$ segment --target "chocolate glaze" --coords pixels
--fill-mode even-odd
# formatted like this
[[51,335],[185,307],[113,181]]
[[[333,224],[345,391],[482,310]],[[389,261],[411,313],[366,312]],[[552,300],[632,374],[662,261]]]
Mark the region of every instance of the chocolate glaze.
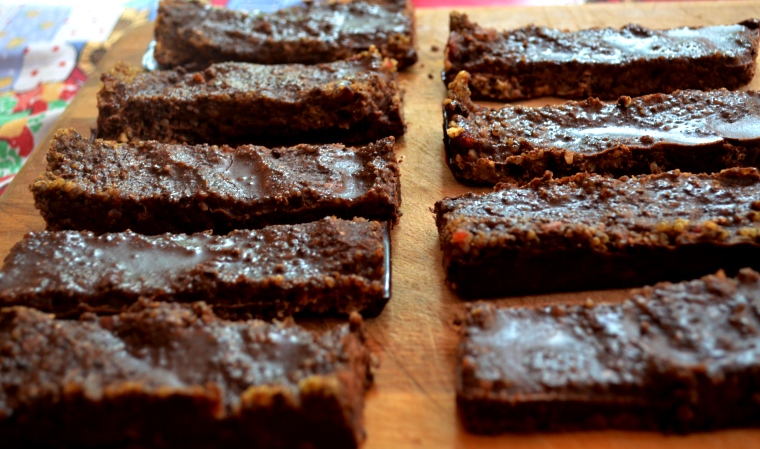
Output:
[[448,164],[459,181],[474,184],[494,184],[498,182],[525,182],[550,170],[557,176],[570,175],[582,171],[596,172],[618,176],[678,169],[695,172],[715,172],[732,166],[751,166],[760,164],[760,93],[754,91],[740,92],[725,91],[677,91],[670,95],[656,94],[634,98],[622,97],[615,103],[605,103],[595,99],[536,108],[518,106],[495,109],[479,106],[472,102],[467,84],[470,75],[463,71],[450,86],[448,96],[444,103],[445,137]]
[[131,230],[142,234],[187,233],[212,230],[216,233],[226,233],[235,229],[258,228],[273,224],[306,222],[332,215],[349,219],[359,215],[371,219],[395,221],[400,214],[400,184],[392,137],[356,149],[339,144],[309,145],[271,149],[257,146],[221,147],[205,145],[192,146],[142,142],[135,144],[122,144],[100,140],[89,142],[71,129],[57,132],[49,151],[47,171],[30,187],[49,230],[78,229],[101,233]]
[[507,431],[566,430],[603,428],[656,429],[680,432],[760,424],[760,365],[760,274],[745,268],[736,279],[726,278],[723,272],[680,284],[660,284],[633,292],[624,304],[573,306],[559,305],[540,309],[502,308],[480,302],[469,309],[459,349],[457,395],[465,426],[474,432],[491,433]]
[[548,176],[522,187],[503,184],[490,194],[471,194],[439,201],[434,207],[448,283],[461,295],[467,297],[496,296],[538,292],[610,288],[641,285],[664,280],[682,280],[723,269],[733,272],[745,266],[760,267],[760,173],[754,168],[736,168],[713,175],[697,175],[674,172],[618,180],[584,173],[556,180]]
[[[363,393],[371,381],[369,353],[365,346],[360,316],[352,316],[351,326],[342,326],[321,335],[308,332],[290,322],[270,324],[260,321],[231,322],[218,319],[206,304],[183,305],[142,301],[119,315],[98,318],[89,313],[78,321],[56,320],[53,316],[25,307],[0,308],[0,367],[0,423],[5,447],[29,447],[36,444],[46,447],[77,447],[162,442],[161,447],[302,447],[309,444],[319,447],[356,447],[363,438],[362,421]],[[296,424],[300,432],[288,431]]]
[[299,225],[280,225],[252,231],[234,231],[224,237],[202,233],[190,235],[176,234],[145,236],[129,232],[97,235],[71,231],[30,233],[11,249],[0,272],[0,304],[29,306],[66,316],[84,311],[118,313],[141,297],[164,301],[190,302],[202,299],[210,304],[219,315],[239,318],[251,315],[265,317],[290,315],[297,312],[346,313],[368,309],[377,314],[388,300],[384,290],[385,274],[383,232],[381,223],[357,219],[353,221],[328,218],[316,222]]
[[103,87],[98,94],[98,137],[120,141],[155,140],[168,143],[212,144],[336,142],[367,142],[390,136],[400,136],[406,131],[401,115],[401,99],[398,87],[398,75],[393,61],[383,58],[373,49],[343,61],[309,66],[297,64],[279,65],[261,65],[238,62],[218,63],[201,72],[189,73],[182,69],[142,73],[137,69],[121,64],[101,76]]
[[414,43],[414,18],[411,2],[404,0],[384,0],[337,2],[316,2],[312,4],[284,9],[273,13],[251,13],[208,6],[196,1],[163,0],[160,4],[155,33],[156,41],[155,57],[160,64],[168,67],[179,66],[200,69],[217,62],[238,61],[266,64],[300,63],[311,64],[340,60],[369,49],[374,44],[384,56],[396,59],[400,68],[414,64],[417,59]]
[[748,83],[754,75],[760,33],[758,20],[752,19],[737,24],[691,28],[653,30],[632,23],[619,29],[607,28],[593,28],[570,32],[533,25],[504,32],[482,27],[469,21],[466,15],[453,12],[450,19],[450,34],[445,57],[445,82],[450,83],[462,69],[473,74],[470,82],[475,97],[505,100],[513,100],[551,95],[572,98],[596,97],[614,99],[621,95],[640,95],[659,92],[668,93],[678,89],[711,89],[724,87],[732,89]]

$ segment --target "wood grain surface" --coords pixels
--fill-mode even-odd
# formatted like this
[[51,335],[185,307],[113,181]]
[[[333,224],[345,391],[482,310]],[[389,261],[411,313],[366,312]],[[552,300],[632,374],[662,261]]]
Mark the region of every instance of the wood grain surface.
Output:
[[[760,430],[743,429],[679,436],[645,432],[600,431],[557,434],[509,435],[491,437],[470,435],[461,428],[455,408],[454,379],[455,354],[458,338],[456,320],[463,310],[463,302],[454,296],[445,285],[433,216],[430,210],[436,200],[473,190],[456,183],[445,164],[443,156],[441,104],[445,91],[441,78],[443,50],[448,33],[448,9],[423,9],[416,12],[420,62],[401,76],[405,94],[404,111],[409,127],[397,150],[402,162],[403,216],[393,232],[393,297],[381,316],[367,321],[371,344],[380,361],[375,385],[368,395],[365,414],[367,435],[365,449],[418,447],[431,448],[685,448],[760,448]],[[506,29],[531,23],[569,29],[597,26],[619,26],[633,22],[656,28],[734,23],[750,17],[760,17],[760,2],[704,2],[464,9],[476,23]],[[0,258],[28,231],[44,229],[44,222],[34,208],[28,186],[44,169],[48,143],[44,142],[35,152],[0,200]],[[99,87],[98,76],[92,76],[60,119],[57,127],[73,127],[86,136],[96,122],[95,95]],[[109,68],[119,60],[137,64],[152,37],[152,28],[149,24],[134,30],[115,45],[101,63],[101,68]],[[554,303],[576,303],[589,298],[602,302],[620,301],[625,291],[597,291],[500,299],[502,303],[513,305],[536,305]],[[534,105],[554,103],[550,98],[523,103]],[[760,89],[760,76],[747,88]],[[325,327],[324,322],[308,322],[309,327]]]

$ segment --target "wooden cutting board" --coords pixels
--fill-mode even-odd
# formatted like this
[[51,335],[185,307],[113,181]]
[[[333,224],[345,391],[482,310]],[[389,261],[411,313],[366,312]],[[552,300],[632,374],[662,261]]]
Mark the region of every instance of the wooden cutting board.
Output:
[[[364,448],[561,448],[760,448],[760,430],[735,430],[680,436],[664,436],[658,433],[609,431],[484,437],[467,434],[461,427],[456,414],[454,390],[455,353],[458,340],[456,320],[463,310],[463,302],[454,296],[445,285],[433,216],[429,209],[437,200],[472,190],[456,183],[445,164],[443,156],[441,104],[445,91],[441,78],[443,50],[448,33],[448,9],[424,9],[416,11],[420,62],[401,76],[405,94],[404,112],[409,125],[407,134],[400,142],[397,153],[402,159],[403,217],[393,232],[393,298],[380,316],[367,322],[371,344],[381,363],[376,372],[376,383],[368,395],[365,415],[368,438]],[[760,2],[606,4],[602,5],[463,9],[475,22],[500,28],[513,28],[531,23],[569,29],[597,26],[620,26],[633,21],[654,28],[735,23],[747,18],[760,17]],[[44,229],[44,223],[35,209],[27,186],[44,170],[47,145],[45,141],[35,152],[0,200],[0,258],[28,231]],[[92,76],[63,115],[50,135],[59,127],[73,127],[86,136],[96,122],[95,94],[99,88],[98,76]],[[148,23],[124,36],[102,61],[101,68],[108,68],[120,60],[138,65],[152,35],[152,27]],[[502,299],[502,303],[513,305],[534,305],[556,303],[577,303],[589,297],[596,301],[620,301],[624,291],[597,291]],[[548,98],[525,103],[536,105],[556,102]],[[759,75],[748,88],[760,89]],[[324,327],[326,322],[308,322],[309,327]]]

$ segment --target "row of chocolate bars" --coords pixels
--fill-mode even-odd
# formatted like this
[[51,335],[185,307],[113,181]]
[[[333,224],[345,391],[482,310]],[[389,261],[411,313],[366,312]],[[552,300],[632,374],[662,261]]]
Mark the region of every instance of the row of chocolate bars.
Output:
[[[399,219],[401,199],[394,138],[405,134],[397,70],[415,62],[413,10],[405,0],[314,2],[269,14],[250,14],[211,7],[195,1],[164,0],[160,5],[152,56],[162,69],[148,72],[121,63],[103,75],[98,100],[97,139],[86,139],[71,129],[58,130],[48,153],[47,171],[30,186],[37,207],[46,221],[47,231],[30,233],[12,249],[0,274],[0,356],[0,433],[3,447],[151,447],[354,448],[363,441],[363,401],[373,375],[360,314],[378,315],[390,297],[389,227]],[[269,323],[258,319],[286,318],[293,314],[349,314],[349,323],[321,334],[309,332],[290,321]]]
[[[398,220],[400,195],[392,137],[404,133],[396,70],[415,62],[412,15],[405,1],[315,4],[267,15],[250,15],[176,1],[164,1],[157,21],[155,57],[159,64],[181,68],[145,74],[122,64],[104,75],[99,100],[98,135],[105,139],[91,142],[68,130],[59,132],[50,151],[48,172],[30,188],[51,232],[32,234],[13,249],[0,275],[0,300],[66,316],[89,312],[78,321],[65,321],[24,307],[4,308],[0,332],[4,335],[0,431],[15,445],[153,444],[161,446],[354,447],[361,443],[363,395],[372,378],[359,314],[352,314],[350,325],[318,336],[291,324],[220,320],[281,317],[297,312],[380,312],[388,297],[388,252],[379,220]],[[758,211],[755,168],[735,168],[713,176],[671,173],[616,179],[601,175],[630,176],[678,168],[699,173],[756,164],[758,96],[753,93],[685,91],[603,103],[595,99],[551,108],[484,109],[472,103],[470,89],[479,97],[507,100],[547,95],[612,98],[685,88],[736,87],[752,79],[758,43],[758,23],[658,32],[636,27],[567,33],[533,26],[505,33],[480,28],[452,13],[445,72],[451,88],[444,104],[447,161],[458,180],[482,185],[505,181],[494,193],[444,200],[435,206],[448,281],[461,296],[475,297],[633,285],[755,265]],[[757,423],[759,275],[746,269],[735,280],[721,276],[643,291],[625,305],[508,309],[479,304],[470,309],[460,350],[458,397],[466,427],[478,431],[617,427],[686,430]],[[375,142],[357,147],[329,144],[278,145],[312,141]],[[547,172],[571,176],[556,181]]]
[[[760,269],[760,106],[759,92],[725,90],[738,88],[753,80],[760,36],[757,19],[724,26],[651,30],[638,26],[568,32],[532,26],[506,32],[482,27],[454,12],[446,52],[445,79],[450,82],[443,105],[446,159],[456,179],[466,184],[497,185],[492,193],[466,195],[437,202],[435,212],[448,283],[461,296],[472,298],[638,286],[664,281],[679,281],[633,291],[624,304],[560,306],[542,308],[501,308],[487,302],[474,303],[468,310],[458,356],[457,399],[466,428],[479,432],[620,428],[689,431],[760,424],[760,275],[751,268]],[[515,106],[493,109],[474,104],[472,99],[519,100],[546,95],[590,99],[537,108]]]

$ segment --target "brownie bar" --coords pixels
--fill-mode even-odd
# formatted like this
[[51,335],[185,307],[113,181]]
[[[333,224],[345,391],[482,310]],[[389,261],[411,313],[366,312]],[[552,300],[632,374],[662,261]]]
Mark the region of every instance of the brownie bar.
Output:
[[499,182],[523,183],[540,176],[547,170],[559,177],[586,171],[618,176],[651,173],[676,169],[692,172],[716,172],[729,167],[760,165],[760,93],[753,91],[744,92],[718,91],[679,91],[669,95],[657,94],[634,98],[622,97],[615,103],[604,103],[596,99],[537,108],[521,107],[489,108],[476,105],[471,101],[467,82],[470,76],[463,71],[450,86],[448,96],[444,103],[444,136],[447,162],[454,176],[463,184],[492,185]]
[[202,72],[186,73],[184,69],[143,73],[138,69],[121,64],[101,76],[103,87],[98,94],[98,137],[117,141],[155,140],[167,143],[212,144],[276,144],[322,142],[368,142],[389,136],[401,136],[406,130],[401,114],[401,99],[398,87],[398,74],[392,61],[371,50],[349,60],[310,66],[296,64],[271,66],[232,62],[216,64]]
[[66,316],[83,312],[118,313],[142,297],[160,301],[191,302],[201,300],[208,302],[219,316],[233,318],[286,316],[298,312],[323,313],[348,313],[359,310],[371,315],[378,314],[388,300],[383,225],[360,219],[353,221],[328,218],[319,221],[300,225],[278,225],[258,230],[234,231],[224,237],[205,233],[149,236],[126,232],[97,236],[89,232],[63,231],[30,233],[12,248],[0,273],[0,306],[23,305]]
[[203,303],[184,305],[142,301],[119,315],[98,318],[90,313],[77,321],[56,320],[52,315],[24,307],[0,308],[0,354],[3,360],[0,375],[0,432],[3,436],[3,447],[155,447],[178,448],[240,447],[267,448],[356,448],[363,439],[363,396],[372,379],[361,316],[351,315],[351,323],[322,334],[313,334],[291,323],[270,324],[260,321],[232,322],[221,320]]
[[412,3],[406,0],[383,0],[336,2],[318,2],[267,13],[255,14],[208,6],[198,1],[163,0],[160,4],[155,31],[156,46],[154,55],[158,63],[166,67],[183,66],[193,69],[202,69],[214,63],[232,61],[272,64],[296,63],[311,64],[341,60],[376,46],[383,56],[396,59],[400,68],[416,63],[414,19]]
[[622,304],[574,306],[559,305],[543,308],[498,308],[491,304],[479,303],[469,309],[459,349],[458,362],[457,399],[465,427],[474,432],[485,433],[618,428],[686,432],[722,428],[760,425],[760,273],[743,268],[736,279],[726,278],[722,272],[696,280],[675,284],[664,283],[632,292],[628,300]]
[[435,213],[448,284],[461,296],[468,298],[529,294],[544,292],[614,288],[645,285],[660,281],[680,281],[724,269],[731,274],[744,267],[760,268],[760,172],[753,168],[734,168],[711,175],[671,172],[634,178],[615,179],[584,173],[556,180],[548,176],[521,187],[504,184],[491,193],[479,195],[471,193],[457,198],[447,198],[435,204]]
[[142,234],[189,233],[210,230],[220,234],[237,229],[261,228],[267,225],[306,222],[332,215],[348,219],[358,216],[370,219],[396,221],[400,213],[400,184],[392,137],[362,147],[352,148],[338,144],[318,145],[300,145],[289,148],[193,146],[165,144],[150,141],[136,144],[122,144],[99,140],[91,142],[70,129],[57,132],[48,154],[47,171],[30,187],[49,230],[89,230],[98,233],[131,230]]
[[462,69],[473,74],[470,83],[475,97],[482,99],[517,100],[550,95],[571,98],[599,97],[605,99],[654,93],[667,93],[680,89],[695,89],[736,88],[750,82],[754,75],[760,39],[760,23],[757,19],[747,20],[738,24],[697,28],[680,28],[665,30],[651,30],[639,25],[630,24],[620,29],[595,28],[571,32],[542,27],[531,26],[503,32],[481,27],[469,21],[466,15],[454,12],[450,18],[450,34],[445,53],[445,81],[450,83]]

